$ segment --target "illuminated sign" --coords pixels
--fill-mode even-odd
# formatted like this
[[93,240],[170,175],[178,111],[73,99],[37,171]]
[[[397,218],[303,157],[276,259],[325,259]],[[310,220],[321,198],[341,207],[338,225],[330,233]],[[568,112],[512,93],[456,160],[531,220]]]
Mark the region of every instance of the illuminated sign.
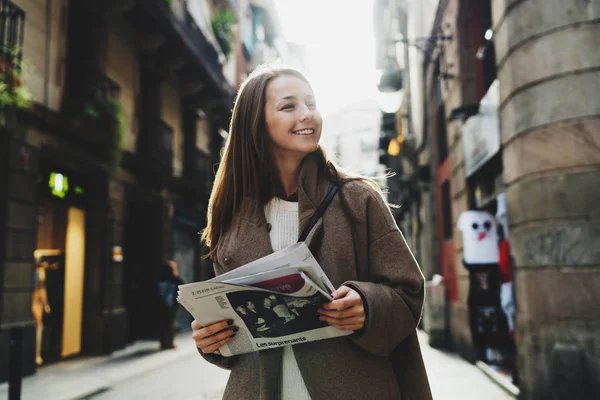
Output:
[[52,194],[57,197],[63,199],[67,195],[69,188],[69,182],[68,177],[60,173],[56,172],[51,172],[49,177],[48,184]]
[[88,187],[82,182],[84,182],[81,176],[76,173],[67,173],[59,169],[49,169],[43,174],[45,176],[40,181],[40,188],[42,193],[55,199],[83,206],[88,196]]

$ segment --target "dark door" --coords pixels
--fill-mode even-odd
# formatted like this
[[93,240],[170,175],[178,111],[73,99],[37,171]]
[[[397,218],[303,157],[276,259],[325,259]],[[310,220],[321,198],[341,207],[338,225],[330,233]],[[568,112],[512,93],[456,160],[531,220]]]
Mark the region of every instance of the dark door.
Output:
[[156,200],[137,199],[133,198],[127,202],[125,230],[124,257],[124,302],[127,309],[129,321],[129,341],[152,338],[157,338],[157,324],[155,320],[156,314],[157,290],[156,286],[158,268],[161,264],[161,244],[161,223],[162,209],[160,199]]

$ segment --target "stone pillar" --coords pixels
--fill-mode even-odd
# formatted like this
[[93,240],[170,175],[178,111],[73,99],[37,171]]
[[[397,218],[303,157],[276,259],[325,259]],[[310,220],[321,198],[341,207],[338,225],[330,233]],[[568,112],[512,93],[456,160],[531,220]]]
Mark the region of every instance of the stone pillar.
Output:
[[600,0],[493,0],[494,38],[500,87],[502,143],[511,243],[516,266],[515,273],[517,316],[518,359],[523,399],[600,398],[600,363],[599,359],[600,305],[600,50]]

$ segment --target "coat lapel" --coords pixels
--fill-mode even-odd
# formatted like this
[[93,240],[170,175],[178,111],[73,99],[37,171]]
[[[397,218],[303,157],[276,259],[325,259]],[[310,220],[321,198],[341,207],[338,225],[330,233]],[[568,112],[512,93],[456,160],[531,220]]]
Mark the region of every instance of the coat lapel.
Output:
[[233,221],[217,251],[217,258],[218,264],[222,271],[217,271],[221,273],[227,272],[267,255],[273,252],[264,214],[262,208],[253,211],[252,200],[250,202],[248,214],[241,219],[237,216]]

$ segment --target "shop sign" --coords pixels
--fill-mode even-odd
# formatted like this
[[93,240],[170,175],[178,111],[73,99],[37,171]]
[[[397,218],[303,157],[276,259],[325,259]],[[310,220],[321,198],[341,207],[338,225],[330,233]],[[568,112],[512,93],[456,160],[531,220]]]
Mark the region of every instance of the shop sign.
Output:
[[467,177],[473,174],[499,151],[501,147],[501,143],[498,112],[499,102],[498,81],[496,80],[490,87],[480,104],[479,113],[469,118],[464,124],[462,130],[462,139],[464,152],[465,166],[465,172]]
[[81,199],[85,194],[85,188],[77,184],[69,175],[56,171],[51,171],[45,178],[47,190],[52,196],[63,200],[68,198],[72,199]]

